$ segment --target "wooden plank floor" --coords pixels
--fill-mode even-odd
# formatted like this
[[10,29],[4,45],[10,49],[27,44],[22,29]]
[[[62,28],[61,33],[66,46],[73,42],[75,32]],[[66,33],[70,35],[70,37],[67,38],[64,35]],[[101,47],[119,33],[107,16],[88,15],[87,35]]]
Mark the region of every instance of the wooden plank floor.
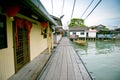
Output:
[[68,38],[64,38],[66,37],[62,38],[61,42],[60,43],[57,47],[54,53],[51,57],[46,66],[45,71],[44,69],[43,73],[40,73],[40,74],[37,78],[36,80],[92,80],[91,78],[86,70],[86,69],[79,57],[78,58],[77,54],[74,49]]
[[44,66],[47,62],[50,56],[49,52],[48,54],[48,49],[44,51],[38,56],[27,64],[15,74],[8,79],[9,80],[35,80],[35,79]]

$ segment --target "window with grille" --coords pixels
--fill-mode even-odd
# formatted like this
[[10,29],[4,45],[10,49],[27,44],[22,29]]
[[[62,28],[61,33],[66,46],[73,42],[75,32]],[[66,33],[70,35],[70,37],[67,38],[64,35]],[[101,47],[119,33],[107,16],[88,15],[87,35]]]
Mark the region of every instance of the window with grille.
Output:
[[7,42],[6,29],[6,16],[0,14],[0,49],[7,48]]

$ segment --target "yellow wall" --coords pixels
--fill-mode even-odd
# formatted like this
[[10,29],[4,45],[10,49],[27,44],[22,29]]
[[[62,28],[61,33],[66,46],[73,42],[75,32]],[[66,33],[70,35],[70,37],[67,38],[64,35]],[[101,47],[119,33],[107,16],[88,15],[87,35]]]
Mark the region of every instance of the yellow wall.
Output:
[[[0,80],[6,80],[10,77],[15,74],[15,68],[14,59],[14,55],[13,40],[13,30],[12,23],[12,19],[11,19],[7,17],[7,35],[8,47],[4,49],[0,49]],[[32,23],[32,28],[30,34],[30,60],[32,60],[36,57],[43,51],[47,48],[48,48],[47,38],[43,38],[43,35],[41,35],[41,29],[40,22],[38,22],[27,17],[19,14],[17,14],[17,17],[25,18],[26,19],[34,23]]]
[[44,38],[43,40],[43,35],[41,35],[41,28],[40,23],[36,24],[31,24],[33,25],[30,35],[30,52],[31,60],[35,58],[37,56],[43,51],[47,48],[47,38]]
[[32,28],[30,34],[30,60],[32,60],[36,57],[43,51],[48,47],[47,44],[47,38],[43,38],[43,35],[41,35],[41,26],[40,22],[39,22],[27,17],[20,14],[15,15],[18,17],[24,18],[22,19],[27,19],[27,20],[32,22]]
[[0,49],[0,80],[7,80],[10,76],[14,74],[15,70],[14,65],[14,56],[13,49],[14,51],[13,46],[13,34],[12,27],[12,23],[11,22],[13,21],[9,18],[7,18],[7,43],[8,47],[3,49]]

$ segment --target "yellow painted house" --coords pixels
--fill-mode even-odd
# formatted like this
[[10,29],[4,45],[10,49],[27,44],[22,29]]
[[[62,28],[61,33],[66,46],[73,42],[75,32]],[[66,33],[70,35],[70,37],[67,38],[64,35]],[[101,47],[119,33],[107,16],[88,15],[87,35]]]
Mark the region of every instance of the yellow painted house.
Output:
[[52,44],[53,40],[52,37],[53,37],[52,32],[52,27],[57,25],[57,24],[54,19],[50,16],[43,6],[39,0],[0,0],[0,80],[6,80],[17,72],[26,64],[31,61],[42,52],[47,49],[49,49],[49,53],[51,52]]

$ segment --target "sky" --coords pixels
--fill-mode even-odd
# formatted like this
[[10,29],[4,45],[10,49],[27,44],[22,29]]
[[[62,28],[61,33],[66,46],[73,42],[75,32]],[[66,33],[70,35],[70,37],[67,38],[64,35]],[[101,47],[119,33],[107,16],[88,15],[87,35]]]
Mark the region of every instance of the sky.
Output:
[[[99,1],[100,0],[94,0],[93,2],[84,15],[82,16],[83,13],[91,2],[93,0],[76,0],[75,6],[74,7],[74,11],[73,8],[74,0],[40,0],[41,2],[44,6],[48,12],[50,14],[55,16],[59,18],[59,17],[63,15],[65,16],[61,19],[63,24],[63,28],[65,29],[69,28],[67,27],[70,22],[71,19],[74,18],[80,18],[85,19],[85,25],[88,26],[92,26],[102,24],[106,26],[111,29],[118,28],[120,28],[120,0],[102,0],[100,3],[94,10],[86,19],[86,17],[92,10]],[[72,9],[73,11],[73,16],[72,13]],[[63,3],[64,1],[64,5]]]

